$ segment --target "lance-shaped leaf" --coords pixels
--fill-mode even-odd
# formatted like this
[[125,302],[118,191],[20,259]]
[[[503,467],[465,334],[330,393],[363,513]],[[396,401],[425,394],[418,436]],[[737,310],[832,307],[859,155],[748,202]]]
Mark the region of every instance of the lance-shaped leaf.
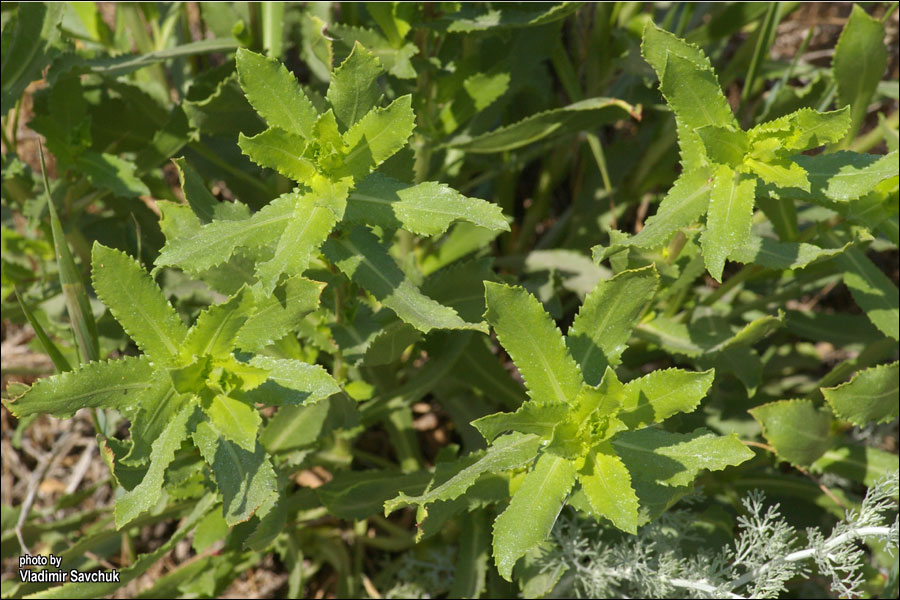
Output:
[[637,321],[652,299],[660,280],[655,267],[649,266],[641,269],[625,271],[608,280],[601,280],[587,296],[567,333],[566,344],[574,359],[579,364],[584,381],[592,386],[600,383],[607,366],[616,366]]
[[409,473],[403,473],[387,469],[381,470],[351,471],[341,471],[328,483],[316,489],[318,497],[331,514],[346,519],[363,519],[376,515],[384,504],[399,491],[403,494],[417,494],[424,490],[431,478],[431,474],[425,471],[416,471]]
[[799,155],[790,158],[806,170],[811,185],[809,197],[802,195],[797,197],[821,203],[821,198],[843,203],[860,198],[873,190],[882,181],[890,177],[897,177],[899,152],[895,150],[887,155],[881,156],[848,152],[838,152],[813,156]]
[[713,125],[707,125],[696,130],[704,145],[707,157],[714,163],[723,164],[736,168],[742,164],[749,147],[748,135],[742,130]]
[[267,245],[280,236],[289,221],[293,217],[295,207],[300,197],[298,193],[292,192],[281,196],[263,208],[248,219],[239,221],[214,221],[204,226],[193,236],[168,240],[156,261],[157,266],[177,266],[191,272],[203,271],[227,261],[232,255],[237,247],[256,248]]
[[261,349],[299,327],[304,316],[318,307],[320,294],[325,284],[309,280],[300,276],[295,276],[287,279],[270,293],[258,286],[253,287],[254,301],[254,310],[237,334],[236,346],[245,351],[253,352]]
[[726,258],[734,249],[742,247],[750,241],[756,179],[737,173],[725,165],[721,165],[716,172],[710,197],[706,228],[701,237],[701,244],[705,263],[709,272],[716,280],[720,282]]
[[460,136],[448,142],[446,146],[472,153],[494,153],[512,150],[552,137],[567,135],[630,117],[640,120],[640,108],[618,99],[598,97],[580,101],[565,107],[538,113],[513,124],[474,137]]
[[86,363],[78,369],[38,380],[22,395],[5,403],[16,418],[22,418],[35,414],[46,413],[58,418],[69,418],[80,408],[120,408],[134,402],[135,395],[151,386],[153,370],[146,357],[127,357],[117,360]]
[[268,371],[268,379],[260,386],[244,394],[243,398],[253,403],[259,403],[267,405],[303,405],[315,403],[341,391],[337,383],[323,367],[302,362],[292,359],[278,359],[259,355],[251,358],[250,365]]
[[376,79],[384,72],[379,59],[357,41],[353,47],[349,56],[332,73],[326,97],[334,110],[334,114],[344,130],[352,126],[377,105],[382,93]]
[[660,429],[646,428],[641,430],[621,432],[611,440],[611,444],[630,472],[661,485],[675,487],[689,485],[702,470],[721,470],[729,466],[735,466],[753,457],[753,452],[738,439],[736,435],[720,436],[701,428],[689,434],[672,433]]
[[575,482],[575,469],[569,460],[545,452],[539,457],[534,468],[526,476],[520,487],[513,496],[508,507],[496,520],[493,527],[493,552],[496,564],[501,576],[510,581],[514,565],[525,553],[545,540],[551,531],[570,491]]
[[647,323],[640,324],[636,329],[639,336],[655,343],[672,352],[689,356],[697,356],[722,352],[730,348],[749,346],[770,334],[783,324],[783,313],[777,316],[767,315],[760,317],[738,329],[732,326],[723,318],[713,315],[700,317],[690,324],[681,323],[662,316]]
[[195,403],[188,403],[182,407],[152,444],[149,467],[140,484],[117,499],[115,507],[115,518],[117,530],[122,528],[142,513],[156,505],[162,493],[165,472],[183,442],[188,436],[188,424],[196,409]]
[[444,28],[448,32],[468,32],[537,26],[563,19],[577,10],[582,6],[583,2],[563,2],[556,4],[542,4],[538,5],[522,4],[514,4],[500,5],[488,7],[476,4],[460,4],[460,11],[449,13],[434,24]]
[[678,231],[694,223],[707,210],[713,183],[713,170],[708,167],[703,167],[682,173],[670,189],[660,204],[655,215],[649,218],[640,232],[606,248],[598,245],[592,249],[594,260],[599,262],[623,247],[634,246],[642,248],[657,248],[662,246]]
[[217,219],[232,220],[239,220],[249,218],[250,214],[249,208],[244,204],[238,201],[230,202],[219,202],[207,188],[199,174],[182,158],[174,158],[173,162],[177,169],[184,196],[194,214],[198,217],[200,223],[205,224]]
[[837,266],[843,273],[844,284],[849,288],[854,299],[870,320],[881,332],[895,340],[900,340],[900,295],[897,288],[887,275],[879,268],[858,248],[849,248],[835,258]]
[[674,368],[670,369],[657,370],[624,385],[622,393],[621,410],[615,415],[633,431],[662,421],[679,412],[693,412],[705,396],[712,384],[715,374],[712,369],[704,372],[693,372]]
[[480,598],[486,587],[490,542],[490,522],[488,517],[489,513],[485,510],[479,510],[469,514],[463,521],[463,529],[459,539],[459,549],[453,581],[448,592],[448,597],[465,598]]
[[569,351],[557,326],[543,308],[540,301],[523,288],[485,281],[486,319],[492,326],[500,342],[512,358],[524,381],[532,399],[539,404],[568,404],[575,400],[583,383],[579,369]]
[[253,452],[248,451],[222,437],[209,423],[202,421],[197,426],[193,434],[193,439],[204,459],[210,466],[217,485],[223,497],[223,511],[226,523],[230,526],[249,520],[261,506],[271,504],[277,495],[277,479],[273,468],[262,446],[257,443]]
[[888,60],[888,53],[884,43],[885,31],[883,23],[878,19],[871,16],[859,5],[854,5],[849,19],[835,47],[833,62],[833,70],[840,104],[850,106],[852,121],[848,134],[848,139],[855,135],[864,119],[872,97],[884,73]]
[[349,150],[343,160],[344,164],[334,174],[339,177],[350,176],[359,181],[372,170],[405,146],[415,127],[415,116],[411,107],[411,95],[398,97],[387,108],[376,108],[370,111],[343,135],[343,142]]
[[252,137],[239,135],[238,144],[245,155],[258,165],[275,170],[289,179],[305,184],[317,174],[316,164],[304,156],[307,146],[307,141],[302,136],[290,133],[278,128],[270,128]]
[[498,413],[479,418],[471,423],[489,443],[504,432],[511,431],[537,435],[544,439],[549,439],[558,423],[562,421],[570,411],[570,406],[566,404],[537,404],[533,402],[525,402],[515,413]]
[[161,369],[154,372],[147,388],[139,392],[133,401],[137,405],[134,411],[122,411],[130,417],[131,450],[118,461],[129,466],[137,466],[149,463],[153,442],[160,437],[185,404],[187,397],[180,394],[175,389],[167,371]]
[[453,500],[466,492],[482,474],[509,470],[530,463],[535,457],[542,441],[537,436],[514,433],[500,438],[486,450],[468,455],[451,464],[442,462],[435,474],[436,483],[420,496],[409,496],[402,492],[392,499],[384,503],[385,516],[406,505],[416,505],[424,507],[433,502],[444,500]]
[[744,162],[752,172],[767,183],[782,188],[797,188],[809,192],[810,184],[806,171],[795,163],[785,158],[762,161],[749,156]]
[[821,389],[823,395],[837,417],[862,427],[870,422],[885,423],[898,417],[898,387],[900,387],[900,369],[896,361],[890,364],[881,365],[860,371],[850,381],[835,387]]
[[452,223],[462,220],[491,230],[508,231],[509,226],[499,206],[480,199],[466,197],[444,184],[427,182],[416,185],[408,185],[374,172],[359,184],[349,195],[345,217],[347,221],[375,225],[388,229],[402,228],[420,235],[436,235],[445,232]]
[[698,69],[707,70],[712,70],[712,65],[701,48],[678,37],[673,34],[658,27],[649,21],[645,26],[643,31],[641,48],[642,56],[654,69],[658,78],[662,79],[668,55],[674,55],[687,60],[695,65]]
[[205,356],[222,357],[229,356],[235,345],[235,341],[238,333],[246,322],[253,309],[254,299],[253,295],[248,288],[243,287],[238,293],[224,303],[212,306],[202,312],[184,341],[181,356],[185,359],[189,359],[194,356]]
[[584,464],[578,472],[577,476],[586,497],[595,515],[607,518],[618,528],[629,533],[635,534],[639,523],[639,509],[638,498],[631,484],[631,474],[608,442],[604,442],[591,449],[585,458]]
[[776,151],[783,151],[793,154],[828,144],[835,143],[843,138],[850,125],[850,111],[848,106],[838,110],[827,112],[821,112],[808,108],[804,108],[774,120],[759,125],[748,131],[752,142],[756,144],[766,144],[771,139],[777,140]]
[[484,330],[484,325],[464,322],[452,308],[445,306],[426,296],[407,278],[371,231],[361,226],[355,226],[346,237],[328,240],[323,246],[323,251],[327,258],[356,283],[366,289],[379,301],[391,309],[404,321],[426,333],[432,329],[469,329]]
[[290,133],[312,139],[312,127],[318,115],[315,109],[303,92],[294,76],[277,60],[263,56],[242,48],[237,51],[236,59],[239,81],[251,105],[271,125]]
[[778,457],[795,465],[808,466],[822,455],[830,444],[829,434],[831,417],[827,409],[819,410],[811,400],[781,400],[753,408],[748,412],[762,425],[763,435],[769,444],[774,447]]
[[750,242],[732,251],[729,255],[729,259],[746,264],[757,264],[770,269],[783,270],[790,270],[801,269],[814,262],[838,255],[846,249],[848,244],[841,248],[824,248],[806,243],[783,242],[768,238],[752,236]]
[[233,442],[248,452],[253,452],[256,446],[257,434],[262,421],[260,414],[254,407],[246,403],[224,395],[217,395],[208,401],[203,401],[203,409],[209,418],[210,425],[223,437],[227,440]]
[[269,260],[258,265],[257,274],[266,292],[271,292],[283,273],[290,276],[302,274],[308,268],[311,258],[331,232],[343,213],[349,187],[348,182],[326,182],[318,178],[312,185],[312,189],[298,200],[293,216],[285,228],[276,246],[274,256]]

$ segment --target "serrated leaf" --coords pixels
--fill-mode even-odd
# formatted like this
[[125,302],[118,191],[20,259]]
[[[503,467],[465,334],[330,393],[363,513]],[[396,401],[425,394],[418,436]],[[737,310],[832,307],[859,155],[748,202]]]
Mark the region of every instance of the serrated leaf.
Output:
[[454,138],[447,142],[446,146],[472,153],[498,153],[516,149],[551,137],[562,136],[630,117],[640,120],[640,109],[619,99],[598,97],[580,101],[567,106],[538,113],[517,122],[474,137],[466,135]]
[[11,413],[20,419],[34,414],[46,413],[58,418],[70,418],[80,408],[120,408],[131,403],[135,395],[152,385],[153,370],[147,358],[143,357],[126,357],[118,360],[86,363],[75,370],[37,380],[23,395],[5,402]]
[[344,164],[335,173],[338,177],[351,176],[358,182],[373,169],[392,156],[405,146],[415,127],[415,116],[411,107],[411,95],[406,95],[398,98],[385,108],[376,108],[370,111],[343,134],[343,141],[348,151],[343,160]]
[[408,185],[374,172],[358,184],[348,197],[345,219],[350,222],[372,224],[388,229],[402,228],[420,235],[435,235],[445,232],[452,223],[461,220],[492,230],[509,231],[509,226],[499,206],[480,199],[466,197],[444,184],[427,182],[416,185]]
[[183,359],[187,360],[194,356],[200,356],[225,357],[230,355],[235,346],[237,335],[247,320],[253,309],[254,301],[253,295],[248,288],[244,287],[230,299],[223,303],[211,306],[202,312],[198,317],[197,321],[188,334],[184,341],[181,352]]
[[701,237],[704,261],[709,272],[717,281],[721,281],[722,273],[726,259],[734,249],[741,247],[750,242],[756,180],[737,173],[727,166],[721,164],[716,172],[711,192],[706,227]]
[[841,105],[851,105],[851,125],[847,136],[848,140],[856,134],[866,115],[868,107],[876,88],[883,76],[888,62],[888,53],[884,43],[885,29],[880,20],[871,16],[859,5],[854,4],[850,17],[835,47],[832,63],[838,98]]
[[845,250],[847,246],[840,248],[824,248],[806,243],[783,242],[768,238],[752,236],[750,242],[741,247],[736,249],[729,254],[729,259],[746,264],[758,264],[770,269],[783,270],[789,270],[801,269],[812,263],[822,259],[836,256]]
[[720,436],[701,428],[689,434],[672,433],[660,429],[646,428],[641,430],[621,432],[610,441],[612,445],[631,473],[665,486],[677,487],[690,484],[702,470],[721,470],[729,466],[735,466],[753,457],[753,452],[738,440],[736,434]]
[[187,334],[187,329],[152,278],[144,271],[136,261],[126,254],[95,242],[92,251],[92,276],[93,286],[97,294],[126,332],[153,362],[161,364],[170,364],[178,354]]
[[643,30],[641,48],[644,59],[652,66],[660,80],[663,76],[668,55],[675,55],[687,60],[700,69],[707,70],[712,70],[712,65],[701,48],[678,37],[671,33],[660,28],[648,21]]
[[713,315],[702,317],[689,324],[681,323],[662,316],[649,322],[640,324],[637,329],[640,336],[660,345],[671,352],[692,356],[699,356],[703,354],[714,354],[735,347],[748,346],[763,338],[782,325],[783,315],[776,316],[766,315],[746,324],[739,330],[731,326],[725,319]]
[[707,157],[714,163],[726,164],[734,168],[739,167],[743,162],[749,147],[748,135],[742,130],[713,125],[706,125],[696,130],[704,145]]
[[512,497],[509,505],[495,521],[493,528],[493,544],[495,563],[502,577],[511,581],[513,568],[518,560],[529,550],[535,547],[548,537],[565,502],[567,496],[575,482],[575,469],[569,460],[547,453],[539,457],[534,468],[526,476],[521,486]]
[[267,405],[306,405],[321,401],[341,391],[337,383],[323,367],[306,363],[293,359],[280,359],[257,355],[250,360],[250,365],[268,371],[268,380],[257,388],[245,393],[243,397],[252,403],[259,403]]
[[132,401],[136,407],[131,410],[122,410],[130,419],[131,450],[118,461],[129,466],[136,466],[149,463],[153,442],[161,436],[166,428],[186,403],[186,397],[177,392],[167,372],[162,369],[154,372],[147,388],[138,392]]
[[216,395],[211,400],[203,403],[203,409],[210,420],[210,424],[220,435],[249,452],[254,451],[256,444],[257,434],[262,421],[258,411],[252,406],[244,402],[222,395]]
[[464,33],[494,29],[526,27],[535,26],[561,20],[574,12],[584,4],[581,2],[564,2],[554,5],[532,5],[526,4],[487,8],[476,4],[460,4],[458,10],[447,15],[442,23],[438,22],[439,26],[443,25],[447,32],[460,32]]
[[273,501],[277,495],[277,482],[274,470],[263,447],[257,442],[252,453],[220,436],[209,423],[202,421],[197,426],[193,434],[194,443],[199,449],[204,459],[210,466],[217,486],[223,497],[223,512],[226,523],[230,526],[249,520],[260,507]]
[[800,466],[808,466],[822,455],[830,444],[829,433],[831,421],[831,416],[827,410],[818,409],[811,400],[780,400],[756,407],[748,411],[762,426],[765,439],[775,450],[779,458]]
[[631,477],[628,470],[607,441],[591,449],[585,458],[584,466],[577,473],[578,480],[595,515],[607,518],[619,529],[636,535],[639,518],[639,509],[638,498],[631,486]]
[[583,383],[579,369],[566,346],[560,331],[537,299],[523,288],[489,282],[485,282],[486,313],[485,318],[493,327],[499,341],[512,358],[528,389],[530,397],[539,404],[568,404],[574,401]]
[[749,134],[754,141],[774,135],[779,140],[779,148],[795,153],[804,151],[824,145],[838,142],[843,138],[849,127],[851,119],[849,107],[845,107],[834,111],[821,112],[806,108],[800,109],[790,114],[757,126],[750,130]]
[[659,206],[655,215],[649,218],[640,232],[608,247],[596,246],[592,249],[594,260],[600,262],[620,248],[631,246],[643,248],[657,248],[662,246],[678,231],[694,223],[707,210],[713,183],[713,170],[707,167],[701,167],[682,174],[671,187]]
[[862,252],[856,248],[849,248],[835,258],[835,262],[843,274],[843,282],[849,289],[854,299],[869,319],[881,332],[895,340],[900,340],[900,294],[893,281]]
[[239,135],[238,144],[245,155],[258,165],[275,170],[289,179],[302,183],[307,183],[317,174],[317,168],[313,161],[303,156],[306,150],[307,142],[302,136],[290,133],[278,128],[270,128],[252,137]]
[[584,381],[592,386],[600,383],[607,366],[616,366],[638,319],[652,300],[659,283],[659,276],[654,266],[621,272],[609,280],[601,280],[587,296],[567,333],[566,344],[574,359],[579,364]]
[[388,469],[361,471],[344,471],[336,475],[333,480],[315,490],[318,497],[331,514],[343,519],[364,519],[375,515],[399,491],[400,495],[421,493],[431,479],[431,474],[425,471],[405,473]]
[[500,472],[519,467],[532,461],[536,455],[541,442],[540,437],[515,433],[498,438],[487,450],[465,456],[451,465],[444,464],[442,478],[438,484],[431,487],[423,494],[416,496],[410,496],[402,492],[384,503],[385,516],[406,505],[416,505],[424,507],[433,502],[445,500],[453,500],[466,492],[482,474]]
[[544,439],[550,438],[556,425],[562,421],[570,411],[570,406],[563,404],[555,404],[545,405],[526,402],[515,413],[498,413],[481,417],[471,423],[489,443],[501,434],[508,431],[537,435]]
[[672,369],[657,370],[625,384],[622,391],[621,410],[615,415],[632,430],[641,428],[660,422],[680,412],[689,413],[694,411],[705,396],[713,382],[715,374],[712,369],[702,372],[694,372],[671,368]]
[[346,237],[328,240],[323,246],[323,251],[327,258],[355,282],[371,293],[376,299],[395,312],[401,319],[426,333],[432,329],[469,329],[484,330],[483,324],[475,324],[464,322],[452,308],[445,306],[426,296],[407,278],[371,231],[361,226],[354,226]]
[[798,155],[791,158],[807,172],[810,183],[810,200],[817,201],[822,196],[835,202],[847,202],[859,198],[872,191],[882,181],[890,177],[896,177],[898,173],[898,150],[882,156],[842,151],[828,154],[821,154],[813,156]]
[[258,287],[253,288],[255,300],[254,311],[248,318],[237,334],[236,346],[245,351],[258,351],[299,327],[303,317],[318,308],[320,295],[324,285],[299,276],[294,276],[285,280],[270,293]]
[[810,183],[806,171],[796,163],[786,159],[776,159],[764,162],[753,158],[748,158],[745,163],[751,170],[755,174],[767,183],[782,188],[798,188],[806,191],[810,191]]
[[165,472],[183,442],[188,436],[188,424],[196,409],[195,403],[189,403],[181,408],[163,430],[158,438],[153,441],[149,467],[140,484],[117,499],[115,506],[116,529],[120,529],[132,521],[142,513],[156,505],[162,493]]
[[267,245],[280,236],[289,221],[293,216],[300,194],[292,191],[279,197],[246,220],[238,221],[215,221],[203,226],[194,236],[167,241],[156,261],[157,266],[178,266],[191,272],[202,271],[225,262],[231,257],[237,247],[254,248]]
[[292,74],[277,60],[263,56],[242,48],[238,50],[236,57],[237,68],[240,84],[253,108],[272,126],[308,139],[313,139],[312,128],[318,114]]
[[860,371],[849,381],[836,387],[822,388],[822,394],[831,407],[836,416],[857,426],[864,426],[871,422],[880,423],[888,422],[898,417],[898,388],[900,388],[900,368],[897,361],[891,364],[881,365]]
[[332,73],[326,96],[333,109],[338,121],[345,130],[352,126],[377,105],[382,93],[376,79],[384,72],[380,61],[367,49],[358,42],[353,45],[350,55]]

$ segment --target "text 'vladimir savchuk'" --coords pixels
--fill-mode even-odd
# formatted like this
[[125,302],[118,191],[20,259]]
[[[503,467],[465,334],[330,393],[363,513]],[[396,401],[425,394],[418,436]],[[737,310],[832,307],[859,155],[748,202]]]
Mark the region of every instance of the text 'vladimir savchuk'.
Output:
[[[87,572],[76,569],[65,571],[59,570],[63,559],[60,555],[23,555],[19,557],[19,581],[30,583],[85,583],[120,582],[118,570],[106,571],[97,571]],[[46,569],[40,570],[32,570],[25,567],[50,567],[55,570]]]

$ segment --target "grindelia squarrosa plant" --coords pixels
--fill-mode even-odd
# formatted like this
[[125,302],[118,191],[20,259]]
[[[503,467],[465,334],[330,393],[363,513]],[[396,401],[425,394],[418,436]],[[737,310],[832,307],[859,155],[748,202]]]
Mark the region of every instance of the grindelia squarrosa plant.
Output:
[[[896,34],[896,5],[698,4],[247,3],[144,5],[22,4],[3,7],[3,312],[5,339],[26,339],[47,358],[38,369],[7,368],[4,345],[4,410],[3,597],[214,597],[238,593],[243,582],[263,575],[275,583],[250,595],[366,597],[895,597],[898,584],[898,213],[897,58],[884,38]],[[13,566],[25,554],[59,556],[62,570],[116,571],[113,580],[55,582]],[[70,438],[91,449],[76,481],[55,495],[41,481],[71,478]]]

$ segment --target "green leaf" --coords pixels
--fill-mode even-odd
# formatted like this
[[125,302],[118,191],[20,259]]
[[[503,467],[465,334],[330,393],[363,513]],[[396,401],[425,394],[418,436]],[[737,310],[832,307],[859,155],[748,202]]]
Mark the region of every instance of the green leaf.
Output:
[[882,423],[888,422],[898,417],[898,387],[900,387],[900,370],[896,361],[890,364],[881,365],[860,371],[850,381],[835,387],[822,388],[823,395],[837,417],[858,426],[864,426],[871,422]]
[[[57,53],[55,45],[60,36],[59,26],[65,13],[65,4],[28,3],[19,6],[14,20],[5,21],[2,60],[2,100],[0,110],[4,116],[12,109],[28,85],[33,81],[41,77],[41,71]],[[9,31],[14,24],[15,30]]]
[[625,384],[622,393],[621,409],[616,416],[632,430],[642,428],[662,421],[679,412],[689,413],[694,411],[705,396],[713,382],[715,374],[712,369],[704,372],[692,372],[674,368],[655,371]]
[[706,125],[696,130],[705,147],[707,157],[714,163],[725,164],[735,168],[739,167],[743,162],[749,147],[748,135],[743,131],[715,125]]
[[354,226],[346,237],[328,240],[323,246],[323,251],[327,258],[349,277],[368,291],[380,302],[392,310],[404,321],[426,333],[432,329],[469,329],[484,330],[483,324],[475,324],[464,322],[452,308],[445,306],[426,296],[407,278],[371,231],[362,226]]
[[806,171],[796,163],[786,159],[774,159],[766,162],[751,158],[747,158],[745,162],[751,171],[767,183],[782,188],[798,188],[806,191],[810,191],[810,183]]
[[258,287],[253,288],[255,300],[255,310],[248,318],[237,334],[236,347],[249,352],[258,351],[299,327],[303,317],[317,308],[319,304],[319,297],[324,285],[299,276],[294,276],[285,280],[270,293]]
[[176,158],[172,160],[177,168],[184,196],[191,209],[203,224],[208,223],[216,219],[237,220],[249,218],[250,214],[248,207],[240,202],[221,202],[216,199],[207,188],[199,174],[182,158]]
[[648,21],[643,29],[641,51],[644,58],[655,70],[657,77],[661,80],[665,71],[667,57],[671,54],[682,58],[694,64],[698,69],[707,70],[712,70],[712,66],[702,49],[695,45],[687,42],[671,33],[660,28]]
[[490,526],[486,510],[481,510],[469,514],[463,521],[453,581],[448,592],[448,597],[455,598],[480,598],[485,590],[490,546]]
[[673,433],[651,427],[639,430],[623,432],[612,438],[611,444],[631,473],[665,486],[684,486],[690,484],[702,470],[721,470],[729,466],[735,466],[753,457],[753,452],[738,440],[737,435],[720,436],[701,428],[689,434]]
[[818,473],[828,472],[861,483],[868,487],[872,486],[887,473],[896,472],[900,464],[896,454],[868,446],[862,446],[854,444],[846,444],[830,448],[810,466],[811,471]]
[[[428,491],[418,496],[410,496],[402,492],[384,503],[385,516],[404,506],[413,505],[424,507],[433,502],[444,500],[453,500],[466,492],[482,474],[499,472],[520,467],[532,461],[537,454],[541,441],[538,436],[513,433],[497,439],[487,450],[470,454],[450,465],[443,463],[443,473],[435,472],[435,481],[439,481],[436,485],[432,484]],[[438,474],[443,477],[438,480]]]
[[185,404],[187,397],[179,394],[175,389],[167,371],[161,369],[154,372],[147,388],[138,392],[132,401],[136,408],[130,406],[123,411],[130,419],[131,449],[127,454],[119,459],[120,463],[129,466],[139,466],[149,463],[153,442],[160,437]]
[[806,243],[782,242],[768,238],[752,236],[750,242],[741,247],[736,249],[729,254],[729,259],[746,264],[758,264],[770,269],[783,270],[792,270],[801,269],[814,262],[835,256],[843,252],[848,247],[836,248],[824,248]]
[[640,109],[619,99],[598,97],[580,101],[564,107],[537,113],[513,124],[473,137],[466,135],[457,136],[446,143],[446,146],[472,153],[494,153],[512,150],[552,137],[570,135],[579,131],[590,129],[628,117],[640,120]]
[[684,172],[678,178],[658,207],[656,214],[648,219],[639,233],[607,248],[596,246],[592,249],[594,260],[600,262],[622,247],[636,246],[642,248],[657,248],[665,245],[675,233],[683,228],[691,225],[707,211],[713,183],[712,170],[707,166]]
[[848,202],[868,194],[882,181],[891,177],[898,177],[898,151],[894,151],[886,155],[880,156],[847,152],[839,152],[812,156],[798,155],[791,158],[807,172],[811,186],[809,199],[820,202],[819,198],[823,196],[835,202]]
[[250,365],[269,371],[268,380],[260,386],[244,394],[244,398],[252,403],[259,403],[267,405],[304,405],[316,403],[342,391],[337,383],[323,367],[304,363],[294,359],[278,359],[258,355],[251,359]]
[[512,570],[519,558],[545,540],[549,535],[575,481],[575,469],[569,460],[547,453],[539,457],[534,468],[526,476],[521,486],[513,496],[508,507],[496,520],[493,527],[493,546],[495,562],[501,576],[508,581],[512,581]]
[[46,413],[58,418],[69,418],[82,408],[119,408],[131,404],[134,395],[150,387],[153,374],[153,369],[146,357],[126,357],[118,360],[86,363],[75,370],[37,380],[23,395],[5,402],[10,412],[19,419],[35,414]]
[[621,272],[609,280],[600,280],[592,291],[588,293],[566,336],[566,345],[581,369],[582,376],[588,385],[598,385],[607,366],[616,366],[637,321],[648,306],[658,288],[659,276],[654,266]]
[[210,424],[203,421],[198,424],[192,438],[205,460],[210,465],[217,485],[223,497],[223,511],[226,523],[230,526],[249,520],[262,505],[271,503],[277,498],[277,484],[275,472],[262,446],[257,443],[253,452],[248,451],[222,437]]
[[842,271],[844,284],[848,287],[855,301],[874,325],[883,333],[895,340],[900,340],[900,295],[898,289],[887,275],[878,267],[858,248],[849,248],[835,258],[838,268]]
[[124,197],[135,197],[152,195],[149,189],[137,176],[135,164],[112,154],[89,151],[84,151],[77,156],[74,162],[74,167],[88,178],[94,186],[109,189],[114,195]]
[[176,452],[188,435],[188,424],[196,409],[195,403],[188,403],[182,407],[153,443],[150,455],[150,465],[140,484],[117,499],[115,506],[116,529],[120,529],[144,512],[155,506],[161,497],[166,469],[174,459]]
[[619,529],[636,535],[639,518],[638,498],[631,486],[631,477],[627,468],[607,441],[593,448],[587,455],[583,466],[578,472],[577,477],[595,515],[607,518]]
[[640,336],[653,342],[672,352],[689,356],[699,356],[703,354],[714,354],[732,348],[752,345],[782,326],[783,316],[780,312],[778,316],[767,315],[760,317],[738,329],[732,326],[723,318],[713,315],[703,316],[688,324],[678,322],[662,316],[638,326],[637,331]]
[[53,363],[58,373],[71,371],[72,367],[56,345],[47,334],[34,314],[23,300],[16,288],[14,292],[19,305],[22,311],[35,333],[41,344],[41,346],[48,355]]
[[756,180],[734,172],[730,167],[723,165],[717,169],[710,197],[706,228],[701,237],[704,261],[709,272],[717,281],[721,281],[725,260],[732,251],[747,244],[750,240]]
[[840,141],[848,130],[851,118],[849,106],[835,111],[821,112],[808,108],[804,108],[774,120],[758,125],[749,131],[751,143],[767,143],[770,138],[775,138],[778,142],[777,148],[795,153],[804,151]]
[[260,414],[254,407],[244,402],[222,395],[216,395],[208,402],[203,402],[203,408],[208,417],[213,428],[223,437],[227,440],[233,442],[248,452],[253,452],[256,446],[257,434],[262,421]]
[[156,261],[157,266],[178,266],[191,272],[202,271],[225,262],[231,257],[237,247],[254,248],[267,245],[280,236],[287,224],[293,217],[295,207],[300,197],[300,193],[292,192],[279,197],[246,220],[236,221],[214,221],[204,226],[193,236],[167,241]]
[[548,5],[512,4],[488,8],[482,5],[462,3],[458,5],[459,9],[449,13],[439,25],[444,25],[446,32],[461,32],[465,33],[493,29],[528,27],[554,22],[565,18],[582,6],[583,2],[564,2],[554,5]]
[[238,50],[236,57],[239,80],[249,102],[264,119],[272,126],[307,139],[314,139],[312,128],[318,114],[292,74],[277,60],[263,56],[242,48]]
[[763,427],[763,435],[769,444],[774,447],[778,457],[795,465],[808,466],[821,456],[830,445],[829,433],[832,415],[826,410],[819,410],[811,400],[781,400],[753,408],[749,412]]
[[499,341],[512,358],[522,377],[532,399],[539,404],[568,404],[574,401],[583,383],[579,369],[568,349],[558,328],[537,299],[523,288],[485,281],[486,320],[492,325]]
[[315,163],[304,156],[307,147],[307,143],[302,136],[290,133],[278,128],[270,128],[252,137],[245,137],[242,132],[239,136],[238,143],[243,153],[255,163],[261,166],[273,169],[288,178],[301,183],[307,183],[316,175],[317,171]]
[[196,324],[192,328],[185,339],[181,351],[182,360],[188,360],[192,357],[199,356],[226,357],[230,355],[235,346],[236,337],[248,318],[253,308],[254,299],[252,294],[248,288],[243,287],[238,293],[224,303],[212,306],[205,310],[198,316]]
[[479,418],[471,423],[479,431],[486,441],[490,442],[504,432],[513,431],[529,434],[535,434],[544,439],[550,438],[556,425],[562,421],[570,411],[570,406],[563,404],[555,404],[545,405],[526,402],[515,413],[498,413]]
[[159,364],[171,364],[178,355],[187,335],[187,329],[152,278],[136,261],[126,254],[95,242],[92,251],[92,276],[93,286],[97,294],[126,332],[152,361]]
[[835,47],[832,65],[836,84],[838,98],[841,105],[851,105],[851,125],[847,135],[847,141],[853,138],[860,127],[867,113],[868,107],[877,86],[883,77],[888,61],[888,53],[884,43],[885,29],[879,19],[869,16],[863,8],[854,4],[850,17]]
[[350,222],[376,225],[386,229],[402,228],[420,235],[436,235],[445,232],[452,223],[462,220],[492,230],[509,231],[509,226],[499,206],[480,199],[466,197],[444,184],[427,182],[416,185],[408,185],[374,172],[357,185],[349,195],[345,220]]
[[344,165],[335,172],[338,177],[351,176],[358,181],[405,146],[415,127],[415,116],[411,107],[411,95],[406,95],[398,98],[385,108],[376,108],[370,111],[343,135],[343,140],[348,151],[344,159]]
[[365,519],[374,515],[399,491],[400,495],[421,493],[426,487],[431,478],[431,474],[424,471],[405,473],[387,469],[360,471],[344,471],[336,475],[333,480],[315,490],[321,501],[331,514],[344,519]]
[[384,72],[380,61],[368,50],[357,41],[353,46],[350,54],[341,65],[332,72],[331,79],[326,96],[333,109],[338,121],[344,130],[349,128],[376,106],[382,94],[376,79]]

